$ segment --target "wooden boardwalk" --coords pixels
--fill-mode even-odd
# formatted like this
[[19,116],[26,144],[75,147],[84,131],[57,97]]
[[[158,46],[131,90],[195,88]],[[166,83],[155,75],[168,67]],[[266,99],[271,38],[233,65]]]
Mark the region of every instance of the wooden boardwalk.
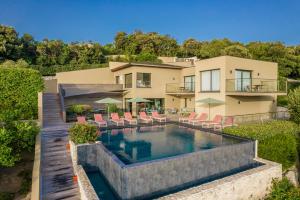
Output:
[[73,200],[80,199],[80,195],[78,185],[73,182],[73,177],[74,173],[70,153],[66,150],[66,145],[68,142],[68,131],[67,133],[68,126],[62,119],[60,113],[60,108],[59,99],[57,94],[43,94],[43,126],[41,134],[41,199],[49,200],[68,199]]

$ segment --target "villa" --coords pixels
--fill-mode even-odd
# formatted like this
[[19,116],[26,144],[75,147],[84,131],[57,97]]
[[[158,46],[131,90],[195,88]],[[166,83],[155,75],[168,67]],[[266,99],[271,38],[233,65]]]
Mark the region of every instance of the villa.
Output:
[[[75,195],[84,199],[150,199],[154,198],[167,199],[260,199],[266,195],[273,179],[282,177],[282,168],[280,164],[258,158],[258,144],[255,140],[224,134],[208,127],[178,122],[178,117],[192,112],[206,114],[205,125],[215,116],[235,119],[237,123],[242,123],[244,119],[253,120],[253,115],[269,119],[274,117],[272,113],[277,113],[277,95],[286,95],[286,85],[278,80],[278,67],[276,63],[226,56],[199,60],[195,58],[160,57],[163,63],[143,63],[109,62],[110,67],[57,73],[54,77],[45,77],[45,91],[39,95],[39,119],[43,127],[41,143],[41,168],[37,172],[41,171],[41,183],[36,181],[42,197],[51,197]],[[67,123],[67,109],[73,104],[87,104],[93,106],[93,113],[105,111],[105,105],[95,102],[110,97],[117,102],[117,106],[125,110],[127,115],[139,116],[138,120],[130,118],[137,123],[131,124],[112,125],[112,120],[107,122],[105,127],[98,127],[99,135],[94,143],[76,144],[69,140],[67,130],[71,123]],[[154,112],[166,114],[163,121],[154,122],[147,124],[141,122],[141,110],[146,115]],[[63,176],[49,166],[53,160],[69,172]],[[147,102],[132,103],[127,101],[134,98],[146,99]],[[95,121],[86,121],[81,115],[79,123],[95,123]],[[213,99],[215,103],[206,103],[204,99]],[[75,181],[67,181],[75,174]],[[58,187],[59,181],[67,183]],[[66,144],[68,150],[62,151]]]
[[[161,57],[162,64],[136,63],[110,62],[108,68],[101,68],[57,73],[55,77],[51,80],[46,81],[46,91],[57,91],[63,95],[65,107],[75,104],[84,103],[93,105],[95,108],[103,106],[93,102],[107,96],[113,97],[124,102],[118,106],[123,108],[127,111],[131,111],[134,115],[143,108],[147,111],[157,110],[161,113],[184,112],[196,111],[197,113],[204,112],[208,112],[208,105],[197,102],[197,100],[208,98],[213,98],[224,102],[212,107],[210,117],[219,114],[225,116],[240,116],[254,114],[276,112],[277,95],[286,95],[286,85],[278,80],[278,67],[277,63],[227,56],[222,56],[214,58],[199,60],[194,58],[186,59],[180,59],[173,57]],[[129,103],[125,100],[129,99],[138,97],[150,100],[150,102],[145,104]]]

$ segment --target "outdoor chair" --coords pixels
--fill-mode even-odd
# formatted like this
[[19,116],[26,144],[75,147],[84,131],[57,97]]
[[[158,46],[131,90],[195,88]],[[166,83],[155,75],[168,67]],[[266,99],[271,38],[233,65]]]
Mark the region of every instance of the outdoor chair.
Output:
[[78,117],[77,118],[77,123],[80,124],[86,124],[87,122],[85,116],[80,116]]
[[107,121],[103,119],[102,115],[100,114],[94,114],[94,120],[96,124],[100,127],[107,127]]
[[184,122],[182,123],[186,122],[190,122],[188,121],[191,120],[195,118],[196,117],[196,113],[195,112],[191,112],[189,116],[187,117],[181,117],[179,118],[179,122]]
[[125,112],[124,115],[125,118],[123,119],[131,125],[137,125],[137,121],[135,118],[134,120],[130,112]]
[[195,117],[195,118],[188,121],[188,123],[194,126],[196,125],[200,125],[207,121],[208,115],[207,113],[202,113],[197,117]]
[[153,111],[152,114],[152,119],[157,121],[160,122],[166,122],[167,120],[167,118],[163,116],[159,115],[157,111]]
[[117,126],[122,125],[124,126],[124,119],[120,118],[118,114],[119,113],[111,113],[111,122],[115,123]]
[[221,116],[223,115],[215,115],[215,116],[212,121],[203,122],[202,125],[203,128],[210,128],[214,126],[214,125],[218,125],[222,124],[223,117]]
[[139,115],[139,119],[143,121],[143,122],[150,123],[150,122],[153,123],[153,119],[149,116],[145,113],[147,112],[140,112]]
[[238,126],[236,125],[238,124],[234,124],[234,118],[233,116],[229,116],[228,118],[227,116],[224,122],[224,123],[219,124],[215,124],[214,126],[214,130],[221,130],[225,128],[226,127]]

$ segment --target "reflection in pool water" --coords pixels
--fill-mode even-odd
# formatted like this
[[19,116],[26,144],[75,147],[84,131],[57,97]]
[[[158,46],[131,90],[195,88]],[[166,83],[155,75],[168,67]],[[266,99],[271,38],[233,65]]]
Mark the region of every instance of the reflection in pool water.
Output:
[[100,139],[106,148],[112,152],[121,160],[126,164],[136,163],[146,161],[158,159],[208,149],[214,148],[220,146],[234,144],[242,141],[231,137],[219,135],[198,130],[184,127],[173,124],[166,124],[168,125],[157,126],[153,126],[130,128],[108,130],[102,132]]

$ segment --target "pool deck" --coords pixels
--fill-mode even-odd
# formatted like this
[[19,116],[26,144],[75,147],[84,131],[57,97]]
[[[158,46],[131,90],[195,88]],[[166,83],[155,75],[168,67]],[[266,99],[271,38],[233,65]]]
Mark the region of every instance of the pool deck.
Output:
[[41,156],[40,185],[41,189],[40,199],[54,200],[55,199],[66,199],[75,200],[80,199],[80,195],[79,188],[77,184],[73,182],[73,177],[74,173],[73,168],[70,152],[67,151],[66,146],[68,142],[68,132],[67,132],[69,125],[64,123],[60,115],[60,110],[58,96],[55,94],[43,94],[43,127],[41,131]]

